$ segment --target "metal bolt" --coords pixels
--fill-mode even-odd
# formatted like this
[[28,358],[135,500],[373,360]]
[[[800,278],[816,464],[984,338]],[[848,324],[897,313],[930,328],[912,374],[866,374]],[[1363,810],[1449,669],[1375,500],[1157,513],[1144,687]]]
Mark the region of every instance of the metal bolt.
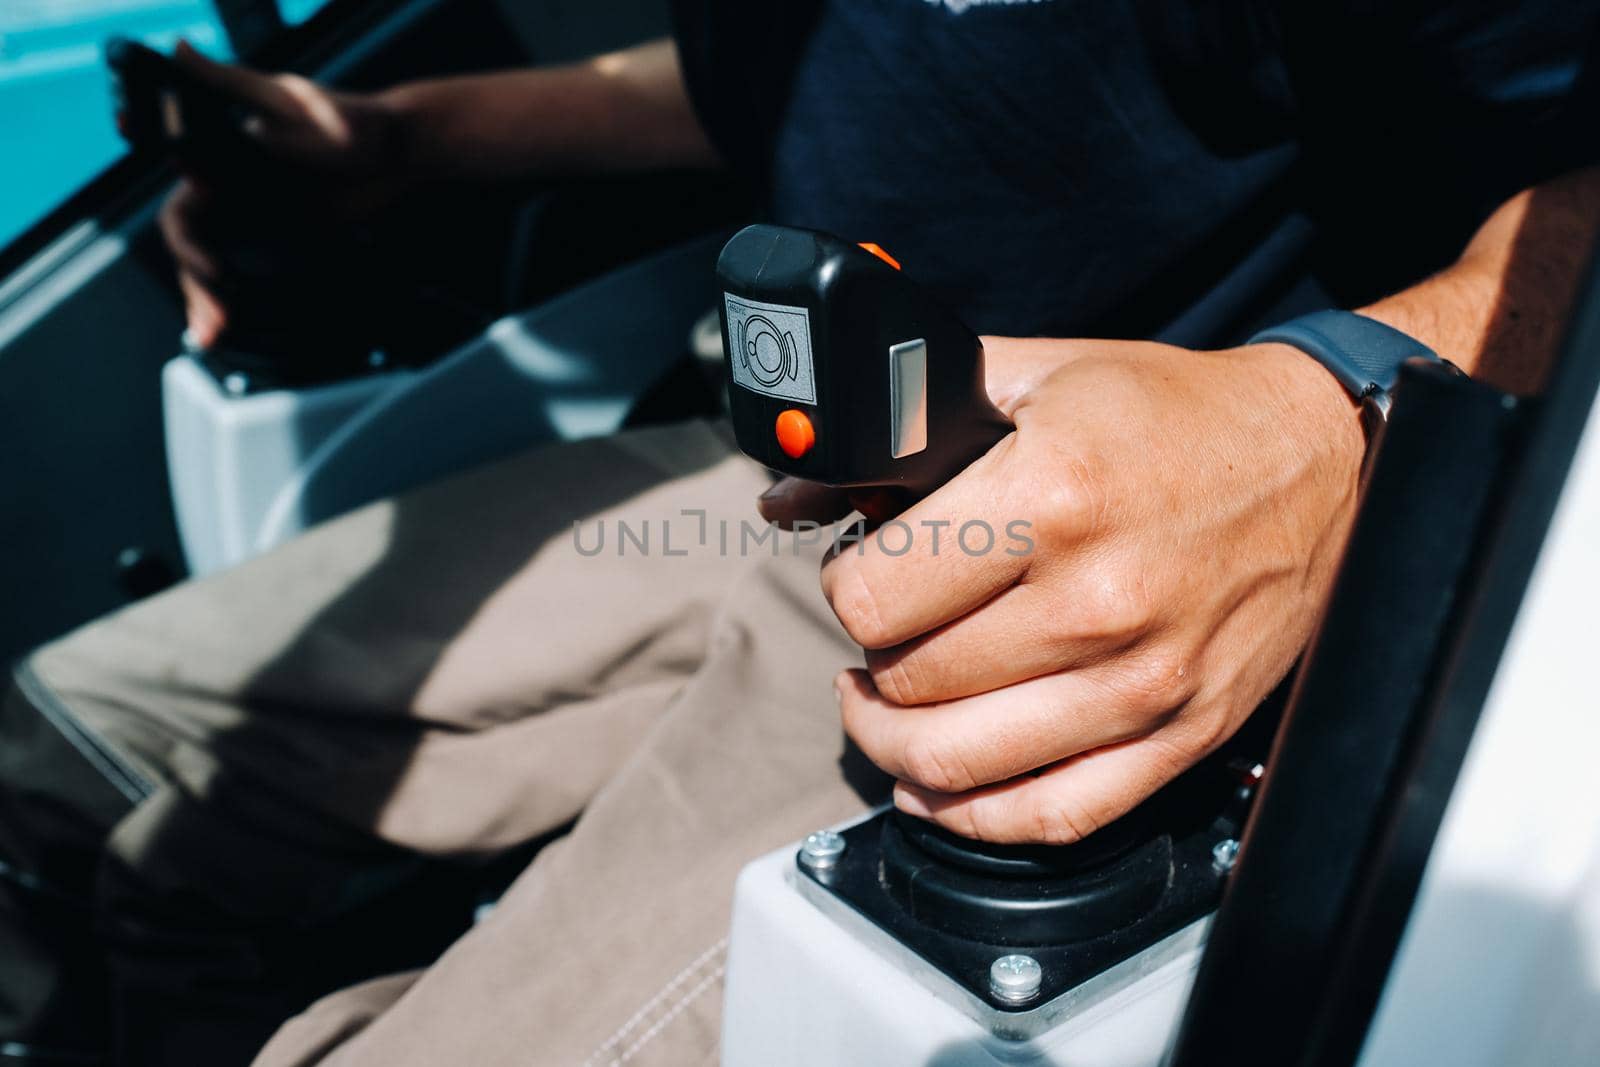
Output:
[[1015,1004],[1023,1003],[1037,996],[1042,985],[1043,973],[1041,964],[1033,957],[1021,954],[1011,954],[997,958],[991,965],[989,974],[991,991],[998,999]]
[[238,372],[232,372],[224,376],[223,383],[224,389],[232,396],[243,396],[248,392],[250,385],[249,379],[245,374]]
[[1240,847],[1240,842],[1232,838],[1227,838],[1214,845],[1212,850],[1213,866],[1218,873],[1227,873],[1235,864]]
[[846,842],[842,835],[835,832],[823,830],[807,835],[802,844],[800,858],[809,867],[815,870],[826,870],[835,866],[846,847]]

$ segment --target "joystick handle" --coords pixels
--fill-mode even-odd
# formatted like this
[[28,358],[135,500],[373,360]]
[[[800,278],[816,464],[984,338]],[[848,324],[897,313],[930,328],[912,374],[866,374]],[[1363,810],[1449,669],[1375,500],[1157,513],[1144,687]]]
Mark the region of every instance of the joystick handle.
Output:
[[736,438],[742,451],[781,473],[834,486],[899,488],[918,498],[933,491],[998,442],[1012,428],[985,392],[983,346],[973,331],[906,276],[885,252],[822,233],[772,225],[753,225],[733,236],[721,252],[716,272],[724,294],[720,313],[731,382],[730,401]]

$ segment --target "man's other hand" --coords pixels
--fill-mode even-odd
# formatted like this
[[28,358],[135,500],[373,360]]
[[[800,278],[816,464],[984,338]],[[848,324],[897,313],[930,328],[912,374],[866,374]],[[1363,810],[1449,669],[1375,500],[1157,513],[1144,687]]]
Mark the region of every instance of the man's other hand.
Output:
[[[1151,342],[986,339],[988,388],[1016,430],[957,477],[858,545],[847,544],[823,566],[823,590],[849,634],[866,649],[866,670],[845,672],[837,681],[845,729],[872,760],[898,779],[896,805],[966,836],[997,842],[1071,842],[1124,813],[1227,739],[1286,674],[1307,641],[1327,594],[1355,509],[1364,444],[1357,409],[1330,375],[1307,356],[1280,344],[1198,354]],[[997,535],[987,551],[982,526],[959,532],[976,519]]]
[[[399,139],[396,116],[379,95],[336,93],[296,75],[269,75],[208,59],[181,42],[173,58],[209,87],[241,104],[248,113],[242,132],[256,139],[270,152],[303,169],[309,186],[317,195],[305,205],[304,235],[308,250],[327,238],[329,221],[361,218],[392,198],[399,186],[393,172]],[[228,322],[228,294],[234,283],[228,260],[230,234],[241,224],[258,223],[264,207],[256,197],[278,195],[282,190],[229,188],[191,175],[180,182],[159,213],[161,231],[176,260],[190,337],[201,348],[214,344]]]

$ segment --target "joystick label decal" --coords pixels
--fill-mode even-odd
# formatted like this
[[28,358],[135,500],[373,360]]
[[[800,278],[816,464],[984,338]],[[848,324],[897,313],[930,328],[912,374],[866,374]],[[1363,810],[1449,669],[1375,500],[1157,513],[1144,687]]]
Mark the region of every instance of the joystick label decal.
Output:
[[745,388],[769,396],[815,404],[816,394],[807,308],[770,304],[725,294],[727,342],[734,381]]

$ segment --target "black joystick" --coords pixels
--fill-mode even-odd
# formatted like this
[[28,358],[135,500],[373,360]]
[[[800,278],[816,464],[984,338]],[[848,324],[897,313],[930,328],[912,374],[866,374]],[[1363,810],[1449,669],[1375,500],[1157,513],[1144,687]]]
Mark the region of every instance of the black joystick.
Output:
[[776,471],[834,486],[889,486],[919,497],[942,485],[1009,432],[1011,427],[985,394],[982,344],[969,328],[905,276],[887,253],[821,233],[768,225],[751,225],[734,236],[721,253],[716,271],[724,293],[721,316],[731,379],[731,414],[740,449]]
[[[740,449],[770,468],[792,476],[841,487],[892,487],[919,498],[952,478],[1012,429],[984,392],[983,347],[971,329],[915,284],[883,250],[808,231],[760,224],[743,229],[723,248],[718,265],[733,424]],[[1023,947],[1048,966],[1040,1001],[1164,938],[1214,906],[1223,874],[1212,862],[1212,848],[1235,831],[1221,814],[1236,788],[1213,764],[1203,764],[1133,812],[1070,846],[999,846],[965,839],[894,811],[845,830],[848,846],[836,867],[799,864],[803,873],[1002,1012],[1024,1010],[1031,1005],[997,998],[988,985],[988,966],[998,952]]]
[[892,898],[918,920],[952,934],[999,945],[1024,946],[1078,942],[1130,926],[1150,911],[1162,897],[1171,875],[1173,843],[1169,834],[1158,832],[1136,813],[1071,845],[1047,846],[994,845],[962,838],[924,821],[892,811],[882,829],[882,883]]

